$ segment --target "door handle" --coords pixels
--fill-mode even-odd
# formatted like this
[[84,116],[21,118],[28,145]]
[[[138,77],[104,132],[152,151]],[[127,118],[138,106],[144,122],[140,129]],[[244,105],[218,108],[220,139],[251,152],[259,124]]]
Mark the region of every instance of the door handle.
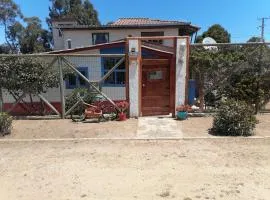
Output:
[[146,87],[146,85],[144,84],[142,84],[142,87]]

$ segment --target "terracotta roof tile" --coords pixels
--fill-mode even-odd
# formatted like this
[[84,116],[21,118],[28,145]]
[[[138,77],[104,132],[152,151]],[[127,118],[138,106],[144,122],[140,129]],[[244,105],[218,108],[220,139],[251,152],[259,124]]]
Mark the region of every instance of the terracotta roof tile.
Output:
[[129,26],[138,25],[174,25],[191,24],[187,22],[178,21],[162,20],[157,19],[143,18],[121,18],[111,24],[109,25],[114,26],[126,26],[131,25]]

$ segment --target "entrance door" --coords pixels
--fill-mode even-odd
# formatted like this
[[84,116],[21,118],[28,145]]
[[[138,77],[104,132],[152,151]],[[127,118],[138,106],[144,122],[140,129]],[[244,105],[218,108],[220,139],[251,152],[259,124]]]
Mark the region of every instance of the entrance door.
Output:
[[145,59],[144,58],[142,68],[142,116],[164,115],[168,115],[170,112],[170,67],[168,59]]

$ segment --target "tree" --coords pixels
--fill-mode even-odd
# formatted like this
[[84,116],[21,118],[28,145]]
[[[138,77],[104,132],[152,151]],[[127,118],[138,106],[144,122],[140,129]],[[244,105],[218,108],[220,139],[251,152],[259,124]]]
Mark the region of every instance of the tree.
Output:
[[13,0],[0,0],[0,25],[4,26],[5,36],[6,43],[9,45],[10,49],[13,49],[12,45],[10,43],[7,32],[8,32],[8,27],[13,26],[16,22],[17,18],[23,18],[23,16],[19,7],[16,3],[13,2]]
[[261,38],[259,37],[253,36],[255,37],[251,37],[247,42],[249,43],[254,42],[261,42]]
[[15,22],[15,23],[9,26],[7,32],[6,31],[7,37],[8,39],[12,50],[15,52],[17,52],[18,49],[19,51],[20,46],[19,41],[21,41],[23,37],[24,28],[22,24],[19,22]]
[[24,29],[23,33],[23,37],[21,37],[19,41],[20,45],[20,49],[22,53],[32,53],[48,51],[50,48],[50,46],[48,42],[49,39],[48,38],[47,31],[43,29],[42,28],[41,22],[39,18],[37,17],[33,17],[29,18],[25,18],[25,22],[27,23],[26,27]]
[[6,54],[10,53],[10,49],[8,45],[6,44],[1,44],[0,47],[0,54]]
[[51,43],[50,45],[51,38],[50,33],[42,28],[41,21],[38,17],[32,17],[28,18],[25,18],[24,21],[26,24],[25,28],[21,23],[17,22],[12,25],[8,27],[7,36],[9,40],[12,47],[12,49],[19,51],[23,53],[33,53],[49,51],[51,48]]
[[57,69],[47,65],[51,62],[51,58],[40,58],[26,57],[28,58],[20,57],[0,57],[0,83],[1,87],[7,90],[14,98],[16,100],[23,94],[28,95],[31,103],[31,108],[23,105],[22,103],[22,107],[31,114],[36,113],[37,110],[40,111],[40,108],[36,108],[36,107],[33,103],[33,97],[38,94],[45,93],[49,88],[53,88],[58,87],[59,81],[59,73]]
[[200,36],[197,37],[196,42],[197,43],[201,43],[204,38],[209,37],[210,37],[216,40],[217,43],[230,43],[231,41],[231,36],[227,30],[220,25],[218,24],[214,24],[206,31]]
[[88,0],[83,0],[85,1],[79,0],[50,0],[52,4],[52,5],[49,9],[49,17],[47,18],[47,22],[50,29],[52,29],[52,20],[55,19],[72,18],[76,20],[78,24],[85,25],[100,25],[100,23],[98,17],[98,13],[95,9],[92,3]]

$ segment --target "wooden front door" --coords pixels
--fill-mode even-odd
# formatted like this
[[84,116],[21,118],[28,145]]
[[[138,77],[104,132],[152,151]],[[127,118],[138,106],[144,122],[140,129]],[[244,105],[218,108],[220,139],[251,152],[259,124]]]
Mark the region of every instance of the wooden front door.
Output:
[[168,115],[170,112],[170,67],[168,59],[143,59],[142,72],[142,114],[143,116],[164,115]]

